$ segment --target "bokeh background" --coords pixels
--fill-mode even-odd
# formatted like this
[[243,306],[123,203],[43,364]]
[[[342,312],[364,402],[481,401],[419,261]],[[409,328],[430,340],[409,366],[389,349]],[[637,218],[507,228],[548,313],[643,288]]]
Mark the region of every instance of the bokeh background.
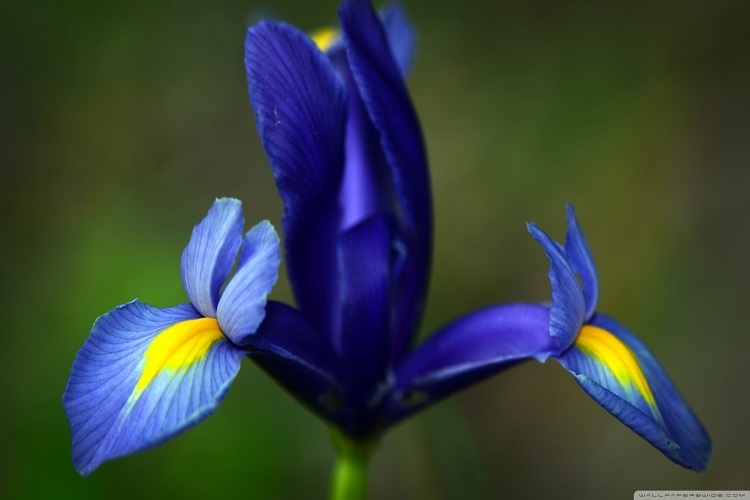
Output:
[[[697,475],[673,464],[592,402],[558,364],[529,362],[480,384],[397,427],[384,437],[372,464],[372,498],[525,498],[629,499],[637,489],[750,489],[750,420],[748,298],[750,239],[750,3],[743,1],[444,1],[404,0],[421,38],[409,85],[428,143],[435,205],[435,261],[422,336],[463,312],[488,304],[550,297],[544,253],[526,232],[524,221],[535,221],[557,239],[564,238],[564,203],[573,201],[598,262],[602,290],[599,309],[619,318],[651,346],[712,434],[715,451],[708,471]],[[332,455],[325,428],[247,360],[221,408],[202,425],[156,449],[106,464],[85,480],[76,474],[70,462],[69,429],[60,401],[72,361],[97,315],[136,297],[160,307],[184,302],[178,261],[192,229],[218,195],[242,198],[248,223],[268,218],[278,226],[282,207],[251,116],[242,61],[244,30],[261,17],[282,18],[307,31],[335,22],[335,0],[109,2],[79,1],[4,2],[0,10],[0,128],[3,329],[0,335],[0,497],[5,498],[325,498]],[[290,291],[283,276],[272,297],[290,302]]]

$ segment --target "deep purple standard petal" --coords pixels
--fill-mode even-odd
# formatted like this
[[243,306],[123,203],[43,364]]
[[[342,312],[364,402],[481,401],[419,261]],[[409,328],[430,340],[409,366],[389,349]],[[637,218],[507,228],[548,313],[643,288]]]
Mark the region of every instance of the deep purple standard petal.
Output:
[[240,200],[224,198],[215,201],[205,218],[194,227],[190,240],[183,252],[181,260],[181,274],[184,287],[191,302],[202,315],[208,317],[216,317],[216,310],[220,288],[226,280],[234,264],[241,241],[244,223]]
[[253,348],[249,356],[304,404],[328,421],[335,421],[340,415],[343,403],[341,388],[338,381],[338,361],[326,338],[309,322],[301,312],[285,304],[269,300],[266,306],[266,315],[257,332],[251,339]]
[[344,162],[344,138],[346,118],[346,91],[328,60],[305,34],[285,24],[264,22],[248,31],[245,58],[251,101],[262,143],[268,155],[279,192],[284,202],[283,226],[289,274],[297,302],[319,329],[326,331],[330,329],[337,295],[335,275],[336,264],[335,239],[340,217],[337,201]]
[[553,241],[533,223],[528,223],[527,228],[530,234],[541,244],[550,263],[549,279],[551,284],[553,304],[550,311],[549,331],[551,336],[557,339],[560,351],[566,349],[573,341],[584,321],[585,313],[584,297],[574,271],[568,262],[563,248]]
[[339,264],[341,280],[341,308],[340,357],[343,368],[342,372],[345,383],[345,396],[350,404],[355,405],[367,415],[376,403],[373,399],[377,382],[384,379],[387,359],[390,353],[391,329],[391,224],[389,218],[382,216],[369,219],[341,235],[339,247]]
[[566,236],[564,249],[569,262],[575,271],[581,278],[586,307],[586,312],[585,321],[588,321],[595,312],[598,299],[599,287],[597,272],[592,253],[575,216],[572,203],[566,206],[567,212],[567,222],[568,230]]
[[403,76],[408,75],[414,59],[416,48],[416,36],[414,27],[403,9],[397,4],[390,4],[381,10],[380,15],[393,56]]
[[266,298],[277,281],[281,258],[278,237],[272,225],[267,221],[263,221],[252,228],[244,237],[239,263],[235,273],[223,292],[218,305],[217,319],[225,335],[237,345],[245,345],[257,329],[265,314]]
[[504,368],[517,362],[532,358],[543,361],[558,349],[549,333],[549,307],[535,304],[507,304],[479,310],[457,319],[440,330],[419,346],[396,370],[391,399],[386,409],[388,424],[392,423]]
[[88,475],[104,461],[152,447],[193,426],[211,414],[222,400],[237,372],[244,353],[223,337],[215,319],[203,318],[189,303],[173,308],[157,309],[136,300],[99,317],[93,327],[90,335],[75,359],[63,398],[63,404],[71,425],[74,465],[81,475]]
[[[601,361],[604,356],[598,356],[578,341],[559,358],[560,363],[573,374],[578,382],[589,395],[617,418],[675,462],[689,469],[702,470],[706,468],[712,449],[711,440],[701,423],[678,392],[671,380],[646,345],[627,329],[612,318],[596,313],[590,324],[608,333],[625,345],[640,369],[645,383],[623,383],[623,379],[637,378],[639,374],[615,377],[610,364]],[[623,358],[627,359],[627,354],[614,363],[620,363]]]
[[413,257],[419,266],[419,281],[422,292],[426,287],[432,249],[432,217],[431,198],[426,158],[420,127],[398,66],[394,60],[384,28],[368,0],[345,0],[341,5],[339,11],[349,66],[372,123],[378,132],[400,204],[404,214],[409,239],[414,241],[415,253]]

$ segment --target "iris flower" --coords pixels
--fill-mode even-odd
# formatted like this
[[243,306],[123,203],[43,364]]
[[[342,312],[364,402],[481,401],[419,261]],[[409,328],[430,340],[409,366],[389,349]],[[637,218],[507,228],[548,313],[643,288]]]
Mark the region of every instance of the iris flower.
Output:
[[264,22],[248,31],[245,49],[250,98],[260,136],[284,204],[282,221],[286,263],[297,307],[265,299],[275,281],[279,259],[278,241],[269,223],[260,223],[245,236],[236,273],[223,289],[239,246],[242,223],[238,201],[220,199],[196,228],[182,258],[182,276],[191,303],[160,310],[136,301],[122,306],[99,318],[74,364],[64,401],[73,431],[74,464],[85,475],[106,460],[158,444],[200,421],[215,409],[238,370],[241,357],[247,355],[329,425],[341,460],[334,473],[334,496],[363,493],[364,462],[373,443],[390,426],[470,384],[526,359],[558,359],[599,403],[679,464],[696,469],[704,468],[710,449],[707,435],[644,345],[614,320],[594,313],[598,288],[592,257],[570,209],[569,234],[564,249],[530,226],[550,258],[553,304],[502,304],[470,313],[444,326],[418,347],[413,345],[424,307],[432,253],[432,212],[426,156],[418,120],[403,80],[413,56],[414,38],[410,24],[399,9],[391,6],[378,16],[366,0],[344,0],[339,10],[341,30],[325,30],[312,37],[284,23]]

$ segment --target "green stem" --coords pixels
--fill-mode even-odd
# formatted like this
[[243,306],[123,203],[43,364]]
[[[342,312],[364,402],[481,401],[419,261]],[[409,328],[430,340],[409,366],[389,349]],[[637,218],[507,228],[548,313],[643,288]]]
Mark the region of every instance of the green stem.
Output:
[[331,428],[331,436],[336,452],[336,461],[333,469],[330,500],[363,500],[367,498],[368,489],[367,472],[368,459],[375,443],[370,440],[354,440],[334,428]]

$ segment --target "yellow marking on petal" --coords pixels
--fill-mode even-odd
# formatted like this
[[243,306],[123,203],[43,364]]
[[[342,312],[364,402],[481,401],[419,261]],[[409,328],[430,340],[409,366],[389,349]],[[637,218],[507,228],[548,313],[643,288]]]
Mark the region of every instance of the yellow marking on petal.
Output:
[[593,356],[608,368],[620,384],[626,391],[634,389],[643,397],[657,418],[662,419],[649,385],[632,351],[614,335],[606,330],[592,325],[583,325],[574,344],[584,352]]
[[195,363],[203,359],[214,343],[225,338],[216,319],[210,318],[200,318],[180,322],[159,333],[154,339],[144,355],[145,365],[142,374],[135,387],[134,395],[138,395],[143,392],[158,374],[165,369],[176,371],[180,369],[186,369]]
[[310,36],[313,41],[322,52],[326,52],[337,40],[339,36],[339,31],[336,29],[328,27],[324,27],[317,30],[310,35]]

